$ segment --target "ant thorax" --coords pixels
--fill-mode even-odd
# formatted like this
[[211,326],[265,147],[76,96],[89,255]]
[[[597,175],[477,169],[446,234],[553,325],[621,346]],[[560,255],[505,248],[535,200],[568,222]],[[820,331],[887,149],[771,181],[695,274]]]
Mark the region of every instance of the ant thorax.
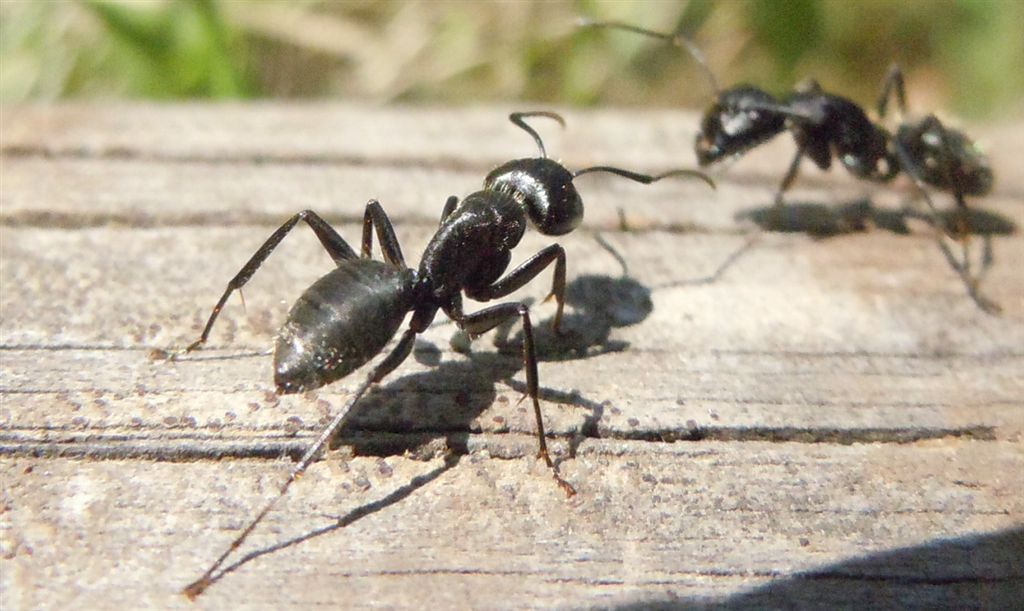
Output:
[[429,280],[430,292],[438,303],[443,303],[451,296],[468,287],[478,287],[487,285],[498,279],[511,261],[511,251],[518,245],[527,228],[527,215],[522,205],[509,195],[491,190],[470,193],[444,221],[425,249],[420,262],[418,276]]

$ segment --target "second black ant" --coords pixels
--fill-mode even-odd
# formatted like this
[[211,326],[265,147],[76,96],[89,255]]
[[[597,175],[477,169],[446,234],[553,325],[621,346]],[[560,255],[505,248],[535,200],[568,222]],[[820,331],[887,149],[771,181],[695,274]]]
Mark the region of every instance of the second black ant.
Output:
[[[687,50],[704,72],[715,94],[715,100],[703,115],[695,143],[696,158],[702,167],[743,154],[787,130],[793,137],[798,149],[773,199],[777,210],[782,207],[784,195],[796,178],[802,159],[807,155],[821,170],[829,170],[834,158],[856,177],[879,182],[889,182],[902,172],[914,182],[927,206],[931,222],[937,233],[946,227],[928,192],[927,185],[952,193],[957,205],[957,215],[953,233],[964,249],[958,262],[940,235],[936,236],[939,245],[950,264],[960,276],[974,302],[986,312],[995,313],[999,306],[979,293],[978,286],[992,259],[990,249],[986,248],[983,267],[977,275],[972,275],[967,247],[969,236],[965,195],[984,195],[992,191],[993,175],[988,160],[971,139],[960,131],[945,127],[934,114],[917,121],[902,120],[894,135],[871,120],[861,106],[847,98],[826,92],[813,78],[804,81],[787,97],[780,99],[753,85],[741,84],[722,90],[699,49],[685,35],[660,33],[621,22],[582,20],[578,23],[583,27],[620,29],[660,39]],[[889,98],[895,95],[901,115],[906,111],[904,83],[901,70],[893,65],[885,79],[878,104],[880,118],[886,114]]]
[[[714,186],[710,179],[696,170],[678,170],[651,176],[609,166],[594,166],[572,172],[547,156],[540,135],[523,119],[544,116],[565,125],[561,116],[547,111],[510,114],[510,120],[534,138],[541,156],[509,161],[488,173],[482,189],[460,200],[453,195],[446,201],[437,231],[427,245],[416,270],[407,266],[390,220],[379,203],[372,199],[365,208],[360,255],[315,212],[308,210],[296,214],[270,236],[230,282],[212,312],[199,338],[185,350],[192,351],[206,342],[218,316],[231,294],[244,286],[280,242],[301,221],[308,224],[337,266],[309,287],[291,309],[277,339],[274,354],[274,382],[279,395],[313,390],[345,377],[382,351],[411,312],[410,322],[393,349],[370,372],[344,407],[335,415],[291,471],[277,493],[201,577],[183,590],[190,599],[198,596],[215,581],[214,574],[233,550],[238,548],[339,430],[351,408],[369,388],[401,364],[411,354],[416,336],[426,330],[440,310],[471,336],[482,334],[517,316],[523,327],[523,360],[526,371],[526,395],[533,403],[540,455],[567,496],[576,493],[573,487],[562,479],[548,453],[539,401],[538,369],[529,310],[524,303],[514,301],[491,306],[470,314],[463,312],[462,295],[483,303],[512,294],[554,263],[554,276],[550,295],[558,304],[552,326],[557,333],[562,317],[566,281],[566,255],[561,245],[551,244],[506,274],[513,250],[531,223],[545,235],[563,235],[575,229],[583,219],[583,203],[572,181],[587,173],[608,172],[646,185],[669,176],[695,176]],[[383,262],[370,259],[374,231],[383,254]]]

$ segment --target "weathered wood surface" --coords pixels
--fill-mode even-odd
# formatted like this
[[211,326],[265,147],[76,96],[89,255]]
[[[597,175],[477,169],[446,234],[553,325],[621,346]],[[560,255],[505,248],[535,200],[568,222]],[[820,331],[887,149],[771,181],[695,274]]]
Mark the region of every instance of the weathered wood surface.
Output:
[[[263,552],[215,584],[197,603],[210,608],[387,607],[532,608],[839,605],[1001,607],[1019,603],[1024,586],[1024,252],[1023,128],[1015,125],[977,129],[996,163],[997,191],[978,203],[977,230],[991,237],[996,261],[984,288],[1005,310],[995,318],[972,304],[920,221],[898,224],[899,190],[873,187],[804,167],[783,232],[759,232],[749,218],[760,218],[793,148],[782,139],[720,173],[718,192],[678,179],[645,187],[609,177],[580,178],[588,215],[581,230],[559,239],[568,252],[570,288],[566,338],[538,329],[543,408],[564,475],[580,492],[568,501],[536,460],[532,416],[523,403],[517,327],[478,339],[470,356],[452,350],[453,325],[437,323],[418,343],[413,357],[359,405],[336,450],[312,468],[242,551]],[[227,280],[283,218],[303,208],[316,208],[355,243],[365,200],[378,197],[394,220],[407,257],[416,260],[448,195],[475,191],[488,168],[508,158],[535,154],[530,138],[506,122],[507,108],[446,110],[264,105],[3,108],[0,201],[0,444],[3,484],[0,597],[3,608],[188,607],[178,592],[216,557],[285,476],[284,455],[296,455],[356,386],[357,376],[304,396],[275,397],[267,352],[289,302],[331,264],[307,229],[299,226],[245,289],[246,307],[230,301],[207,348],[176,363],[150,359],[151,349],[183,346],[194,339]],[[568,129],[537,123],[552,154],[573,167],[609,163],[651,172],[691,163],[692,113],[567,112]],[[850,231],[838,211],[869,195],[866,231]],[[531,232],[517,251],[519,261],[554,240]],[[549,287],[546,273],[521,292],[536,302]],[[625,258],[629,274],[595,239],[599,232]],[[549,320],[553,305],[537,304],[535,320]]]

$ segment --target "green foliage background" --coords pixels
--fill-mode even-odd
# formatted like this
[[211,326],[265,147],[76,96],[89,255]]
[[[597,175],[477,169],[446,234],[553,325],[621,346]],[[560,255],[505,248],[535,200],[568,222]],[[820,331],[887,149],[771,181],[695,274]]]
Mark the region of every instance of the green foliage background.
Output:
[[1021,0],[750,0],[510,2],[251,0],[0,0],[0,100],[7,102],[69,98],[235,99],[264,98],[340,98],[385,102],[456,104],[517,100],[549,104],[677,107],[705,105],[711,92],[706,80],[686,53],[648,38],[615,31],[580,30],[574,25],[578,16],[620,20],[663,31],[682,31],[696,39],[721,83],[748,81],[782,94],[804,77],[814,76],[828,89],[872,105],[888,64],[899,61],[907,74],[912,107],[922,111],[943,110],[974,117],[1018,115],[1024,111],[1024,5]]

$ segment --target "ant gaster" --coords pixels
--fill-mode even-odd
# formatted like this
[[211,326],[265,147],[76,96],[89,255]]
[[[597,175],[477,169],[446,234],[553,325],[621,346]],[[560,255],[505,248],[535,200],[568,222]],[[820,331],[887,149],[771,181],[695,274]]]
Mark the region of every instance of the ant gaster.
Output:
[[[653,177],[609,166],[595,166],[572,172],[547,156],[540,136],[523,119],[543,116],[565,124],[560,116],[548,111],[510,114],[510,120],[534,138],[541,157],[511,160],[487,174],[483,189],[463,198],[449,197],[442,212],[439,228],[427,245],[417,269],[408,268],[391,224],[381,205],[372,199],[365,208],[360,256],[318,215],[309,209],[295,215],[270,236],[230,282],[212,312],[199,339],[185,350],[190,351],[205,343],[220,312],[230,295],[243,286],[298,221],[307,222],[337,266],[309,287],[291,309],[276,342],[274,358],[275,386],[279,394],[302,392],[324,386],[351,373],[382,351],[411,311],[411,320],[394,348],[372,370],[341,411],[335,415],[288,476],[278,492],[203,575],[183,591],[194,599],[214,581],[214,573],[232,551],[236,550],[340,428],[349,410],[367,389],[401,364],[411,353],[416,336],[426,330],[439,310],[474,337],[518,316],[524,329],[523,357],[527,381],[526,395],[533,401],[540,455],[567,496],[576,493],[572,486],[560,477],[547,449],[538,396],[538,375],[531,320],[527,306],[520,302],[501,303],[469,314],[463,312],[462,295],[483,302],[504,297],[525,285],[553,263],[554,277],[550,295],[558,304],[552,325],[557,333],[562,317],[566,279],[566,256],[561,245],[551,244],[505,275],[513,248],[518,244],[530,222],[545,235],[563,235],[578,227],[583,217],[583,204],[572,180],[590,172],[609,172],[647,185],[666,176],[690,175],[714,185],[703,173],[680,169]],[[385,261],[370,259],[374,230]]]
[[877,106],[878,116],[883,119],[886,115],[890,98],[896,97],[900,121],[892,140],[892,148],[900,165],[916,184],[928,208],[933,224],[937,231],[945,225],[928,192],[927,185],[952,193],[957,206],[952,228],[962,247],[961,261],[957,261],[939,235],[938,243],[949,263],[960,275],[974,301],[986,312],[999,313],[1000,306],[980,293],[979,284],[993,262],[990,237],[986,236],[982,268],[973,276],[970,269],[968,208],[965,197],[986,195],[993,189],[994,177],[989,160],[964,132],[945,126],[934,113],[915,121],[906,119],[907,109],[904,80],[900,67],[892,64],[885,78]]
[[[993,176],[988,159],[964,133],[944,126],[934,114],[917,121],[902,121],[894,135],[871,120],[860,106],[847,98],[825,92],[814,79],[805,80],[792,94],[781,100],[754,86],[742,84],[722,90],[699,49],[684,35],[659,33],[621,22],[580,19],[579,26],[619,29],[661,39],[686,49],[702,69],[715,93],[715,101],[703,114],[700,131],[695,139],[695,151],[699,164],[704,167],[724,159],[741,155],[787,130],[792,134],[798,149],[775,195],[776,209],[783,204],[783,196],[796,178],[802,158],[806,155],[822,170],[830,169],[833,156],[856,177],[882,182],[892,181],[901,171],[914,180],[928,208],[932,225],[938,231],[945,225],[927,190],[926,184],[952,193],[957,204],[957,218],[954,229],[963,249],[960,262],[954,257],[939,234],[936,239],[948,262],[960,276],[974,302],[986,312],[998,312],[999,306],[979,293],[978,286],[983,274],[991,264],[991,253],[987,251],[981,273],[972,277],[967,247],[968,237],[966,195],[984,195],[992,189]],[[895,95],[901,115],[906,113],[903,73],[893,65],[886,76],[878,103],[878,116],[885,117],[889,98]]]
[[886,116],[890,98],[895,96],[901,120],[893,137],[893,147],[903,167],[913,168],[913,178],[926,184],[951,193],[956,201],[960,226],[955,229],[962,234],[966,233],[966,195],[980,196],[988,194],[992,190],[994,179],[989,160],[969,137],[961,131],[947,127],[933,113],[916,121],[906,120],[907,108],[903,74],[898,65],[892,65],[886,75],[877,106],[879,118]]

